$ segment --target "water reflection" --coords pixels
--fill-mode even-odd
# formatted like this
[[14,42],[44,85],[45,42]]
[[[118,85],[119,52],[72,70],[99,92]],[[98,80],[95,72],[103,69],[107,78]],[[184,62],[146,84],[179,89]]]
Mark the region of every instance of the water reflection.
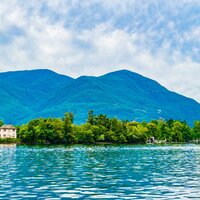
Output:
[[4,146],[0,146],[0,199],[67,199],[71,198],[98,199],[178,199],[200,197],[200,146],[196,145],[158,146],[85,146],[80,145],[67,147],[60,146],[52,147],[17,146],[16,148],[11,148]]

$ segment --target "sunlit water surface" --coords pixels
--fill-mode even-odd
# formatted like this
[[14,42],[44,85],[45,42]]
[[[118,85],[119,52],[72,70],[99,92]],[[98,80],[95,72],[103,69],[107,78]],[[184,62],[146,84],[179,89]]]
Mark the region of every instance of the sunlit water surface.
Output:
[[151,145],[137,146],[69,146],[71,147],[57,146],[44,147],[30,146],[0,145],[0,199],[59,199],[68,199],[72,198],[87,199],[184,199],[193,198],[200,199],[200,145],[195,145],[156,146]]

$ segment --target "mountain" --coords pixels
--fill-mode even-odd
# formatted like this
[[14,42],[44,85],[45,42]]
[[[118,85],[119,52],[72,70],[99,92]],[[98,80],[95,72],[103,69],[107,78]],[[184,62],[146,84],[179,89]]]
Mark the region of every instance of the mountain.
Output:
[[0,117],[5,123],[20,124],[24,123],[36,117],[62,117],[66,111],[75,113],[75,123],[81,123],[85,121],[89,110],[94,110],[95,114],[105,113],[110,117],[116,117],[123,119],[141,121],[143,120],[148,121],[161,118],[166,119],[174,119],[185,120],[191,124],[194,121],[200,119],[200,104],[191,99],[170,91],[155,81],[128,70],[122,70],[106,74],[98,77],[84,76],[74,79],[67,76],[61,75],[49,70],[33,70],[29,71],[21,71],[0,73]]

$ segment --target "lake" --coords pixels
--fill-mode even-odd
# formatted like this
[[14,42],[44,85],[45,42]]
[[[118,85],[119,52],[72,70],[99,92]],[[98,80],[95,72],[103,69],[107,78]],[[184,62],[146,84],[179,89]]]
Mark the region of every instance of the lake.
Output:
[[192,145],[165,145],[161,146],[151,145],[122,145],[116,146],[110,145],[100,146],[86,146],[82,145],[68,146],[32,146],[0,145],[0,199],[49,199],[49,200],[77,198],[82,199],[186,199],[193,198],[200,199],[200,145]]

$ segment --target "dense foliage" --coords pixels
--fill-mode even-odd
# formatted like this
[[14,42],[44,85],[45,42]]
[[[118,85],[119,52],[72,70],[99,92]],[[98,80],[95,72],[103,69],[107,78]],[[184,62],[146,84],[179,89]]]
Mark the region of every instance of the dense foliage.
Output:
[[9,144],[16,143],[20,143],[20,140],[19,139],[11,138],[0,138],[0,144]]
[[22,143],[37,144],[77,144],[75,143],[83,144],[87,144],[99,142],[124,143],[146,143],[148,139],[154,137],[157,141],[178,142],[188,142],[192,140],[200,139],[200,121],[196,121],[193,128],[190,128],[185,121],[183,122],[172,120],[154,120],[148,123],[146,122],[137,122],[121,121],[115,118],[109,118],[105,115],[101,114],[97,116],[93,114],[93,111],[89,111],[88,116],[87,122],[81,125],[77,125],[73,124],[73,113],[66,113],[63,119],[55,118],[43,118],[35,119],[31,121],[27,124],[18,127],[18,137]]

